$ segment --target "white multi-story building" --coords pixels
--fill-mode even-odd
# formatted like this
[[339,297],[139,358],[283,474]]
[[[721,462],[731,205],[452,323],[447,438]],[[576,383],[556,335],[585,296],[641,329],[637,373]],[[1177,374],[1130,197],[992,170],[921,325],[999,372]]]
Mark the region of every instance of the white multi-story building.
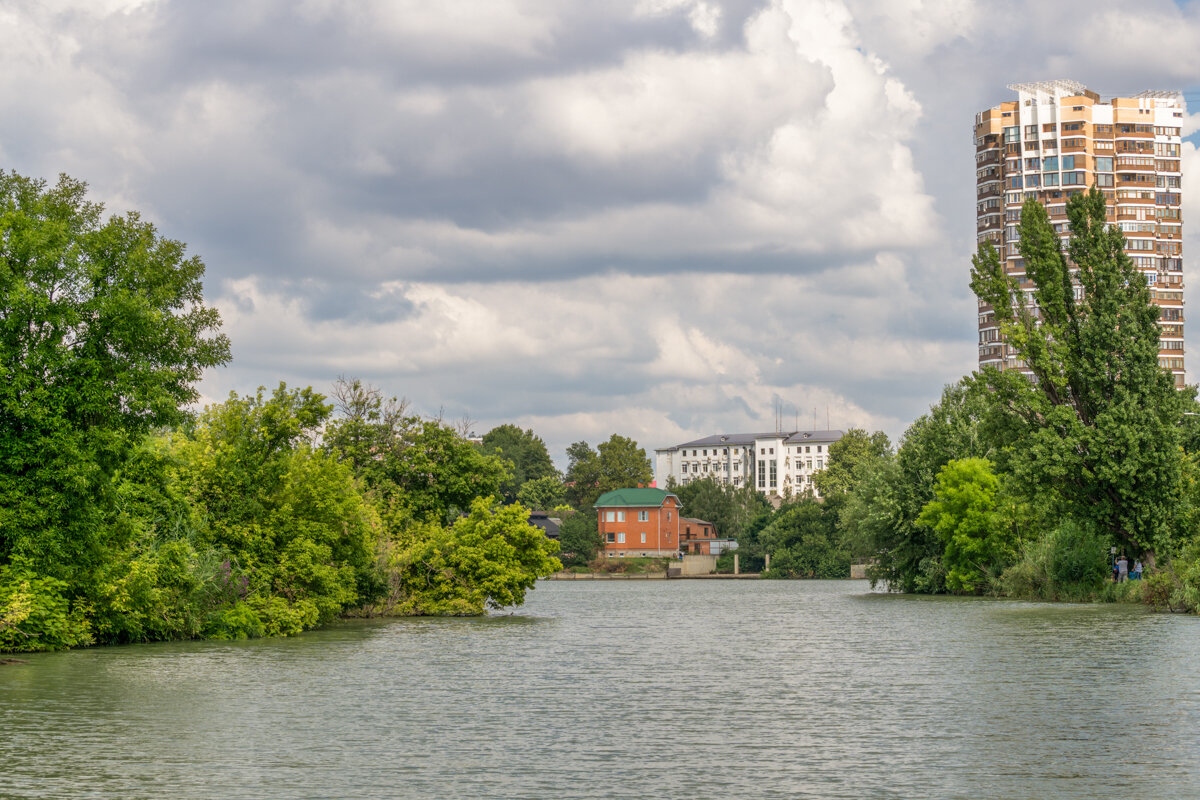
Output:
[[732,434],[719,434],[674,446],[656,449],[656,476],[659,486],[666,486],[672,479],[676,485],[685,485],[697,479],[713,478],[722,483],[737,487],[752,486],[768,497],[780,499],[811,492],[819,497],[812,476],[828,464],[830,445],[842,438],[844,432],[836,430]]

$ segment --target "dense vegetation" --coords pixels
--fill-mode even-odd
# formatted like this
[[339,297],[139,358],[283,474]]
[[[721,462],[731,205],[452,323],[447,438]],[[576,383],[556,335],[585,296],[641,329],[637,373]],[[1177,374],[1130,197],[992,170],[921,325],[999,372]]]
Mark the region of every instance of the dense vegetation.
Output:
[[[1018,247],[1029,279],[1024,285],[1006,274],[999,254],[985,241],[974,259],[972,289],[992,309],[1003,337],[1034,377],[987,368],[946,387],[939,402],[910,426],[894,452],[884,434],[853,430],[830,448],[829,467],[814,479],[824,499],[790,498],[777,510],[754,506],[750,494],[705,480],[677,488],[689,515],[720,520],[721,534],[738,537],[743,568],[759,570],[770,556],[769,577],[841,577],[853,562],[867,563],[870,580],[895,592],[989,594],[1044,599],[1130,599],[1176,610],[1200,609],[1200,415],[1193,388],[1178,389],[1158,361],[1159,309],[1151,303],[1147,281],[1124,253],[1122,233],[1107,223],[1104,196],[1095,190],[1069,198],[1066,216],[1072,235],[1065,249],[1043,206],[1031,200],[1022,209]],[[1147,565],[1147,580],[1114,584],[1110,566],[1120,554]]]
[[[356,380],[338,380],[332,405],[314,389],[284,386],[212,405],[196,416],[186,412],[202,370],[228,362],[229,350],[217,312],[202,303],[203,263],[133,214],[102,220],[102,208],[85,200],[85,185],[64,177],[55,185],[0,172],[0,645],[0,650],[25,651],[85,645],[203,637],[235,638],[296,633],[348,613],[471,614],[520,603],[536,579],[559,568],[557,545],[529,523],[527,509],[510,501],[520,488],[513,478],[554,478],[544,447],[531,433],[503,425],[481,448],[441,422],[409,413],[406,404]],[[540,492],[539,498],[563,497],[561,486]]]
[[[869,575],[895,591],[981,593],[1049,599],[1136,598],[1165,609],[1196,610],[1200,598],[1200,483],[1196,480],[1200,445],[1194,387],[1179,389],[1158,362],[1159,309],[1152,304],[1146,280],[1124,253],[1122,233],[1106,221],[1104,196],[1095,189],[1069,198],[1066,210],[1071,236],[1065,252],[1043,206],[1031,200],[1024,205],[1019,228],[1019,247],[1033,291],[1005,273],[999,254],[985,241],[973,261],[972,288],[994,313],[1000,331],[1033,378],[987,368],[946,389],[939,404],[909,428],[897,453],[872,454],[851,483],[841,518],[843,535],[874,560]],[[1148,580],[1117,585],[1111,582],[1110,563],[1119,555],[1146,563]]]

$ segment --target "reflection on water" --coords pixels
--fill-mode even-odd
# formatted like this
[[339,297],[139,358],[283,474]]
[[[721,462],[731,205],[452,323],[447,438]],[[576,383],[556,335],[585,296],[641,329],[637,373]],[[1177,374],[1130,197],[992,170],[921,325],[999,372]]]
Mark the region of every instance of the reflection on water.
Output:
[[230,643],[204,642],[95,649],[29,656],[27,664],[0,666],[0,797],[355,798],[420,797],[1090,797],[1128,795],[1183,797],[1200,795],[1200,618],[1147,614],[1137,608],[871,595],[865,582],[677,582],[542,582],[519,613],[479,619],[363,620],[290,639]]

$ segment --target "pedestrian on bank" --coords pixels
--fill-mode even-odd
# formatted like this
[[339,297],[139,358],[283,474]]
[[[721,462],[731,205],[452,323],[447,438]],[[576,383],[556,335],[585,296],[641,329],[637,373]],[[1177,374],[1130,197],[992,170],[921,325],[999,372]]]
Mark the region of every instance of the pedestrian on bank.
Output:
[[1118,583],[1123,582],[1128,579],[1128,568],[1129,564],[1126,557],[1123,553],[1117,561],[1118,573]]
[[1132,580],[1141,580],[1142,577],[1143,567],[1142,563],[1139,559],[1135,560],[1131,576]]
[[1118,568],[1117,563],[1114,555],[1114,559],[1112,563],[1112,579],[1114,583],[1118,582],[1119,578],[1119,572]]

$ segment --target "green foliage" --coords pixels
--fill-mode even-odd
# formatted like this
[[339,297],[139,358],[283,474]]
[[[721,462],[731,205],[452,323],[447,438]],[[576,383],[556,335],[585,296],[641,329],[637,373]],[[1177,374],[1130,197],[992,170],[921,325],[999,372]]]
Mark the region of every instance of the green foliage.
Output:
[[669,489],[679,497],[683,512],[690,517],[712,522],[719,537],[739,539],[744,536],[749,526],[763,511],[772,509],[768,500],[752,487],[734,487],[723,483],[710,476],[681,486],[670,485]]
[[[984,379],[995,389],[995,402],[1024,427],[1021,446],[1014,449],[1011,471],[1020,482],[1058,499],[1063,517],[1074,517],[1110,532],[1133,553],[1170,550],[1184,510],[1180,456],[1182,412],[1191,406],[1194,390],[1177,391],[1169,374],[1158,366],[1159,309],[1151,304],[1146,282],[1125,253],[1122,232],[1106,223],[1105,197],[1096,188],[1069,199],[1066,208],[1072,235],[1065,255],[1042,205],[1028,200],[1022,211],[1019,248],[1035,286],[1032,296],[1040,312],[1031,305],[988,242],[983,243],[974,261],[971,284],[979,299],[991,305],[1001,331],[1037,379],[1033,382],[1014,383],[993,370],[984,371]],[[1083,289],[1082,300],[1073,298],[1073,275]]]
[[526,507],[533,510],[546,511],[562,506],[566,498],[566,488],[560,478],[556,474],[526,481],[517,492],[517,501]]
[[62,175],[55,185],[0,171],[0,464],[0,563],[20,554],[28,557],[39,573],[66,579],[74,591],[104,559],[114,507],[112,477],[140,436],[159,426],[182,421],[182,406],[197,399],[194,384],[205,368],[226,362],[229,352],[227,339],[217,333],[220,316],[202,303],[201,280],[205,267],[197,257],[185,257],[183,243],[159,237],[153,226],[133,214],[102,219],[102,206],[86,201],[86,185]]
[[[500,494],[505,502],[512,503],[519,499],[519,491],[530,481],[559,478],[543,440],[530,429],[523,430],[513,424],[504,424],[490,430],[482,438],[482,451],[506,459],[512,463],[511,474],[500,484]],[[536,508],[547,508],[550,506],[536,506]]]
[[855,428],[847,431],[840,440],[829,445],[829,459],[825,469],[814,474],[813,482],[822,496],[827,497],[836,494],[845,494],[854,490],[867,470],[876,462],[891,455],[891,445],[887,436],[881,430],[869,435],[865,430]]
[[941,563],[945,545],[934,530],[916,521],[927,503],[933,499],[938,476],[944,465],[955,458],[992,456],[998,450],[992,441],[1002,438],[1003,419],[995,420],[988,389],[978,381],[968,378],[944,389],[941,401],[909,427],[892,464],[880,464],[863,473],[863,482],[845,507],[848,520],[854,520],[853,527],[847,530],[847,540],[860,555],[866,547],[872,551],[876,562],[867,570],[873,584],[884,583],[890,591],[937,593],[945,591],[945,569]]
[[80,607],[71,605],[67,598],[68,584],[64,581],[36,573],[29,558],[19,557],[7,564],[0,565],[0,651],[20,652],[63,649],[92,643],[91,631]]
[[575,509],[589,513],[597,498],[605,492],[647,484],[653,479],[650,459],[643,448],[638,447],[637,442],[614,433],[607,442],[601,443],[594,451],[585,441],[577,442],[567,448],[569,463],[566,478],[568,500]]
[[1033,599],[1082,601],[1097,598],[1109,576],[1109,540],[1074,520],[1066,520],[1044,537],[1023,542],[1019,560],[1003,572],[996,588],[1007,596]]
[[478,615],[485,611],[523,603],[525,592],[540,578],[563,568],[555,555],[559,544],[546,538],[542,531],[528,523],[528,511],[518,505],[502,506],[494,499],[476,499],[467,515],[446,529],[426,530],[393,555],[391,566],[395,574],[396,586],[395,611],[410,615]]
[[206,522],[196,538],[196,546],[228,554],[250,578],[246,603],[257,613],[268,635],[293,633],[327,621],[353,605],[370,599],[383,590],[382,577],[376,568],[375,549],[381,531],[377,514],[363,499],[347,466],[308,443],[331,410],[312,389],[289,390],[281,384],[268,399],[261,389],[252,397],[231,396],[226,403],[207,408],[189,436],[176,434],[170,441],[179,466],[179,480],[193,509]]
[[810,498],[804,498],[781,509],[759,535],[763,550],[771,555],[771,567],[763,577],[844,578],[850,575],[850,554],[841,541],[838,520],[841,509],[839,500],[827,497],[823,503]]
[[596,513],[574,512],[562,518],[559,541],[561,550],[560,557],[563,563],[574,566],[586,564],[592,561],[603,545],[598,529],[598,517]]
[[946,571],[946,585],[950,591],[958,593],[976,593],[985,590],[1002,569],[1014,560],[1017,542],[999,509],[1000,481],[993,471],[993,464],[985,459],[969,458],[947,462],[939,474],[935,498],[926,505],[918,519],[919,523],[936,530],[945,546],[943,561]]

